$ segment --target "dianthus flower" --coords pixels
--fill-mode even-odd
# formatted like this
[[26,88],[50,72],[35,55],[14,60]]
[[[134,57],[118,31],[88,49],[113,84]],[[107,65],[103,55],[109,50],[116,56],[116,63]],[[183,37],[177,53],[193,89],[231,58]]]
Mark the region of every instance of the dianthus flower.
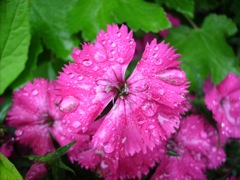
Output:
[[176,152],[179,156],[166,156],[161,160],[160,164],[155,173],[152,179],[206,179],[204,173],[207,169],[211,169],[219,167],[225,160],[226,156],[222,146],[218,146],[217,135],[217,131],[202,117],[198,115],[190,115],[182,120],[179,130],[174,138],[170,140],[167,146],[170,149]]
[[[75,62],[65,66],[57,81],[57,88],[58,94],[62,99],[59,106],[60,110],[64,112],[63,123],[74,132],[86,132],[90,124],[97,120],[102,120],[101,124],[94,136],[92,141],[95,147],[99,150],[103,150],[106,154],[114,152],[115,157],[131,155],[139,151],[147,152],[147,148],[152,148],[161,143],[161,138],[165,139],[178,128],[180,114],[185,112],[186,108],[181,104],[185,100],[188,84],[186,77],[185,72],[179,68],[180,62],[175,60],[181,56],[179,54],[175,54],[175,50],[163,42],[159,44],[154,40],[146,46],[142,58],[138,63],[132,74],[127,78],[125,78],[125,72],[134,54],[135,47],[135,43],[132,37],[132,31],[128,32],[127,26],[123,25],[119,29],[117,25],[107,25],[107,32],[100,31],[94,44],[83,44],[82,50],[75,48],[72,56]],[[101,114],[107,105],[113,101],[113,106],[109,112],[105,115]]]
[[88,168],[98,172],[100,176],[104,177],[104,179],[114,180],[115,179],[141,179],[142,175],[142,174],[146,175],[149,173],[149,169],[154,167],[156,163],[158,163],[162,157],[163,157],[166,152],[165,146],[164,148],[165,143],[164,142],[160,145],[156,146],[152,149],[148,149],[146,154],[142,152],[142,151],[131,156],[121,157],[119,159],[113,158],[110,157],[112,156],[105,156],[104,152],[93,149],[94,148],[84,151],[82,151],[79,155],[78,163],[83,167],[88,169]]
[[239,108],[240,110],[240,77],[236,75],[233,73],[229,73],[222,82],[217,85],[212,87],[209,91],[206,91],[205,102],[209,110],[211,110],[213,114],[214,119],[217,121],[220,134],[220,136],[224,136],[226,138],[240,138],[240,113]]
[[53,83],[49,83],[47,80],[41,79],[35,79],[33,83],[30,82],[21,89],[13,93],[13,104],[9,112],[8,111],[7,121],[10,126],[14,126],[16,129],[15,134],[17,139],[21,143],[31,147],[36,155],[43,155],[55,149],[51,139],[50,133],[53,133],[60,128],[60,122],[62,115],[55,103],[56,98],[53,91],[54,87]]

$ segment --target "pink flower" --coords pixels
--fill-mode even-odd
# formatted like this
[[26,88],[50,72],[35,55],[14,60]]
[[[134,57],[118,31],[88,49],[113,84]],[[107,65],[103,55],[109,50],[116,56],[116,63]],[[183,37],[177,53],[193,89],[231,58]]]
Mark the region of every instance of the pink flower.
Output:
[[[172,14],[168,13],[167,12],[167,17],[169,20],[172,26],[180,26],[181,24],[180,20],[176,17],[175,18]],[[163,30],[158,33],[163,37],[166,37],[168,34],[168,30]]]
[[[58,95],[63,97],[59,107],[65,113],[63,121],[73,132],[86,132],[91,124],[99,117],[102,122],[94,136],[92,141],[96,149],[102,150],[107,154],[114,152],[114,157],[133,155],[138,152],[142,151],[146,153],[148,148],[152,149],[157,145],[161,143],[161,138],[165,139],[178,128],[180,114],[184,113],[186,109],[182,104],[185,100],[188,84],[184,71],[179,68],[180,62],[175,60],[181,56],[178,54],[174,54],[175,50],[163,42],[158,45],[155,39],[147,45],[142,58],[129,78],[125,78],[125,73],[126,69],[133,57],[135,48],[135,43],[132,37],[132,30],[129,34],[127,28],[124,24],[119,30],[117,25],[109,25],[106,32],[100,31],[94,44],[84,44],[81,50],[75,48],[72,56],[75,61],[64,68],[64,72],[58,77],[57,84]],[[110,111],[105,115],[101,114],[105,108],[110,103],[114,104]]]
[[178,145],[185,148],[189,150],[189,152],[193,153],[196,159],[197,160],[204,161],[207,167],[211,169],[216,168],[220,165],[225,161],[226,157],[223,147],[224,144],[218,144],[218,137],[217,130],[202,117],[198,115],[193,115],[186,117],[182,122],[178,133],[175,139],[176,142],[177,140]]
[[48,171],[47,167],[45,163],[36,163],[32,165],[28,171],[24,179],[27,180],[38,180],[42,178],[46,175]]
[[110,156],[105,156],[104,152],[92,149],[87,150],[81,153],[79,153],[79,160],[78,162],[82,167],[89,168],[96,171],[100,172],[100,175],[104,177],[104,179],[114,180],[115,179],[124,179],[128,178],[132,179],[136,178],[141,179],[142,175],[142,174],[147,175],[149,172],[149,168],[153,168],[157,162],[159,162],[161,158],[162,158],[166,151],[164,145],[164,143],[160,144],[162,145],[157,146],[151,150],[148,150],[147,153],[139,152],[140,153],[135,153],[133,156],[121,157],[119,159],[108,157]]
[[226,156],[222,146],[218,146],[217,139],[217,131],[202,117],[198,115],[190,115],[182,120],[179,130],[173,139],[169,141],[167,147],[172,150],[178,153],[179,156],[167,156],[162,159],[159,166],[156,171],[152,179],[206,179],[204,173],[207,169],[211,169],[219,167],[225,160]]
[[14,92],[13,99],[13,104],[8,114],[7,120],[10,126],[16,127],[15,135],[20,142],[31,147],[36,155],[42,155],[51,151],[55,149],[51,139],[50,134],[57,130],[60,126],[60,122],[62,114],[59,110],[55,103],[56,98],[53,91],[54,85],[43,79],[35,79],[33,83],[30,82],[17,92]]
[[236,75],[233,73],[229,73],[223,81],[216,86],[215,86],[207,93],[205,98],[205,102],[209,110],[211,110],[214,118],[218,123],[219,132],[221,133],[221,136],[225,136],[227,138],[231,137],[234,138],[239,138],[240,136],[240,110],[239,112],[240,106],[240,77]]
[[182,152],[181,156],[165,156],[161,161],[155,172],[151,178],[153,180],[162,180],[160,179],[167,180],[187,180],[196,179],[203,180],[207,179],[204,173],[205,165],[200,161],[196,161],[187,151],[183,153]]
[[12,143],[10,139],[9,141],[5,142],[2,144],[1,143],[0,149],[0,153],[1,153],[6,157],[8,158],[8,156],[9,158],[13,150],[13,141]]

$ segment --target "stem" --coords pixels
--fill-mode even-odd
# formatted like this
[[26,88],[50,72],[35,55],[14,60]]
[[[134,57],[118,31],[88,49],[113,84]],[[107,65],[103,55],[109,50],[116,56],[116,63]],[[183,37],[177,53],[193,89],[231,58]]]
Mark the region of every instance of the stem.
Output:
[[194,29],[199,29],[197,25],[190,19],[186,16],[185,17],[190,24],[191,24]]

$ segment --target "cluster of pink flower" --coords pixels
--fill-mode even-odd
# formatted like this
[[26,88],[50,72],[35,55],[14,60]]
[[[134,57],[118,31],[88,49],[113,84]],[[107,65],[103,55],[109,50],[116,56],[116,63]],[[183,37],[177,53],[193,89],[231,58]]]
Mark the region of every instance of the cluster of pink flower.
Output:
[[[33,83],[28,83],[25,87],[14,93],[12,106],[7,117],[8,124],[16,128],[15,135],[17,141],[32,148],[34,154],[42,155],[55,150],[52,140],[52,136],[61,147],[73,141],[77,142],[67,153],[70,160],[87,169],[97,170],[106,179],[113,179],[140,178],[149,173],[149,169],[159,163],[159,166],[151,179],[205,179],[205,173],[206,169],[216,168],[225,161],[226,156],[223,147],[229,137],[240,138],[240,114],[239,110],[240,78],[233,74],[229,74],[224,81],[217,86],[213,86],[208,81],[204,90],[206,94],[206,104],[213,113],[215,119],[218,123],[219,132],[200,115],[191,115],[181,119],[181,115],[187,111],[188,103],[186,97],[189,84],[184,71],[179,68],[179,54],[175,54],[175,50],[163,42],[159,44],[154,40],[146,46],[143,56],[130,76],[126,79],[125,72],[134,55],[135,43],[132,37],[132,31],[128,32],[127,26],[108,25],[106,32],[100,31],[94,44],[83,44],[82,50],[75,48],[72,56],[75,61],[64,67],[57,80],[49,82],[43,79],[35,79]],[[167,156],[168,149],[176,152],[179,156]],[[217,143],[220,137],[220,145]],[[45,172],[46,168],[41,168]]]

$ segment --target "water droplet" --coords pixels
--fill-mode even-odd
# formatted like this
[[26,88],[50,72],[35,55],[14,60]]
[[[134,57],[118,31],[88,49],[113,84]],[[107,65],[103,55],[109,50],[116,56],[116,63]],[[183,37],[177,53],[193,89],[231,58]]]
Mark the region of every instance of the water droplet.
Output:
[[160,50],[159,49],[159,47],[157,46],[153,49],[156,51]]
[[63,99],[60,103],[59,107],[61,111],[65,113],[69,112],[73,112],[78,106],[78,99],[72,96],[68,96],[64,98]]
[[38,96],[38,92],[39,93],[37,89],[36,89],[32,91],[32,95],[36,96],[37,94]]
[[150,117],[154,116],[157,110],[157,106],[156,103],[155,103],[152,101],[145,101],[142,106],[142,109],[145,115],[149,117]]
[[104,161],[101,162],[101,167],[102,169],[106,169],[108,167],[107,163],[106,165]]
[[164,70],[156,74],[156,76],[160,78],[163,81],[170,84],[178,86],[183,84],[186,80],[186,76],[184,71],[180,69],[176,68],[171,68]]
[[29,95],[28,92],[24,92],[23,94],[24,96],[28,96]]
[[80,74],[77,79],[80,80],[84,79],[83,78],[82,74],[81,76]]
[[139,121],[138,124],[142,125],[143,123],[144,125],[145,121]]
[[[96,54],[94,56],[96,62],[104,62],[106,59],[106,54],[103,52],[98,51],[97,53],[96,51]],[[91,63],[90,66],[92,63],[91,61]]]
[[105,146],[104,147],[104,151],[107,153],[112,153],[114,151],[114,147],[110,144],[109,144]]
[[158,117],[158,121],[160,124],[164,124],[164,121],[168,121],[168,119],[164,117],[159,114]]
[[84,66],[91,66],[92,65],[92,61],[88,59],[84,59],[82,63],[83,63]]
[[124,59],[122,57],[118,57],[120,58],[117,58],[117,62],[122,63],[124,62]]
[[117,36],[120,37],[121,36],[121,32],[117,32]]
[[116,52],[116,50],[111,50],[110,52],[113,56]]
[[22,130],[16,130],[15,133],[16,136],[21,136],[23,134]]
[[105,45],[106,43],[106,41],[104,40],[102,40],[102,44]]
[[73,124],[74,129],[75,128],[79,128],[81,124],[81,122],[77,121],[76,120]]
[[207,138],[207,134],[203,131],[202,132],[201,130],[200,135],[202,138]]
[[104,130],[100,132],[99,137],[100,138],[102,139],[103,138],[106,136],[106,130],[105,132]]
[[214,146],[211,150],[213,151],[211,152],[216,152],[217,150],[216,146],[215,148]]
[[165,91],[163,90],[165,89],[162,89],[158,90],[158,93],[161,95],[163,95]]
[[116,43],[114,41],[111,45],[111,47],[114,47],[112,48],[116,47]]
[[154,53],[153,56],[155,58],[157,58],[158,54],[157,56],[157,53]]
[[99,68],[100,67],[96,66],[92,69],[95,71],[99,70]]
[[149,128],[150,129],[154,129],[156,127],[154,125],[150,125]]
[[133,44],[134,42],[134,40],[132,38],[130,41],[129,39],[129,44]]
[[76,50],[75,53],[76,55],[80,55],[81,51],[80,50]]
[[158,58],[156,59],[155,59],[154,63],[157,65],[161,65],[162,63],[162,58]]
[[74,76],[74,74],[72,73],[71,74],[70,72],[69,77],[71,80]]
[[122,144],[124,144],[125,143],[127,138],[125,136],[122,140]]

